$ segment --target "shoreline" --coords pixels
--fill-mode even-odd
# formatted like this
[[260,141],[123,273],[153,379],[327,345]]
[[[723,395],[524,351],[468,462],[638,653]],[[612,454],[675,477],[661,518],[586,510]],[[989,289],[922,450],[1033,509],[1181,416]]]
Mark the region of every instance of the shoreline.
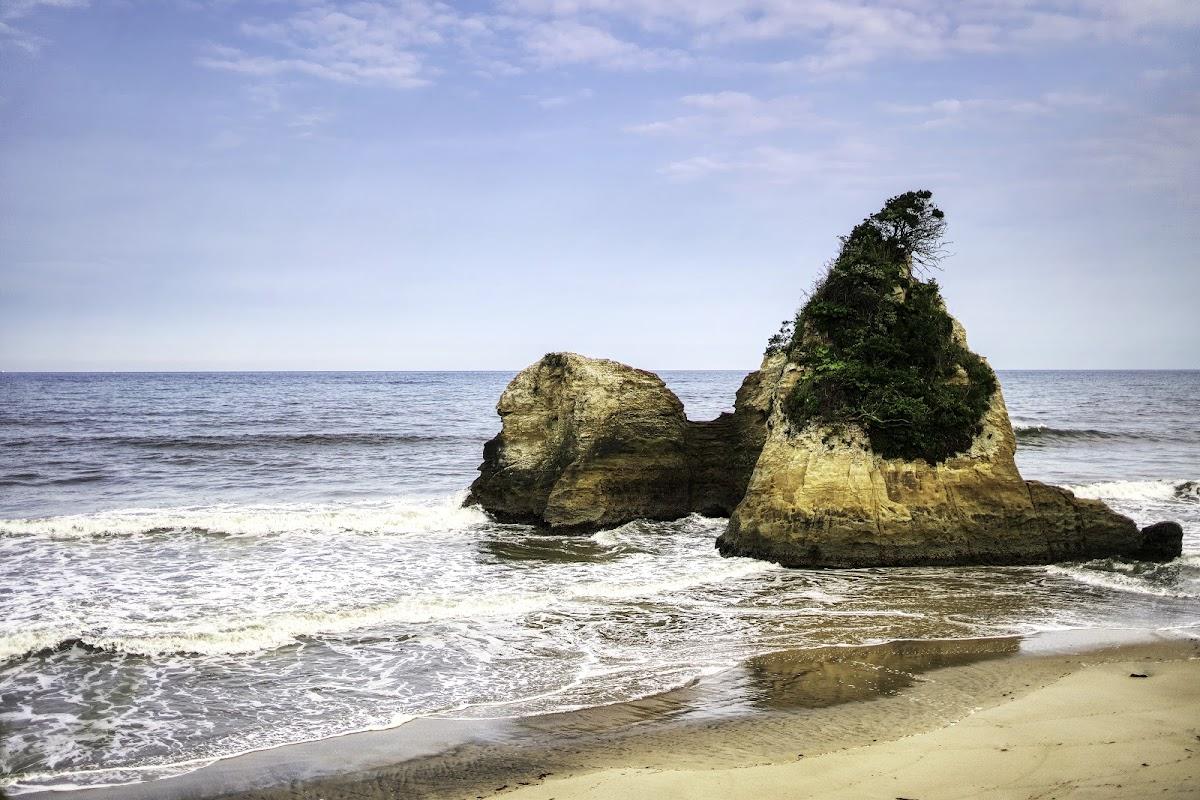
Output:
[[749,800],[778,797],[841,800],[879,797],[900,800],[935,800],[955,798],[1114,798],[1141,797],[1196,798],[1200,778],[1200,652],[1193,648],[1189,656],[1159,648],[1125,648],[1108,658],[1082,659],[1062,677],[1022,694],[987,704],[965,718],[931,731],[912,733],[784,762],[755,763],[732,769],[709,769],[674,766],[664,769],[638,768],[628,764],[556,779],[511,793],[513,800],[595,800],[617,796],[717,800]]
[[[802,759],[806,765],[852,752],[861,754],[858,769],[870,770],[884,748],[925,736],[953,735],[958,722],[1048,689],[1094,665],[1137,661],[1174,665],[1200,687],[1200,640],[1167,631],[1082,629],[1015,637],[915,640],[782,651],[748,659],[740,665],[667,692],[627,702],[534,717],[490,719],[417,718],[398,727],[258,750],[223,759],[176,777],[107,787],[27,792],[14,796],[34,800],[114,800],[118,798],[269,800],[300,797],[330,800],[394,797],[471,798],[513,794],[523,798],[604,797],[586,792],[582,786],[605,785],[609,794],[701,796],[736,771],[740,782],[759,769],[765,777]],[[1188,707],[1200,735],[1200,700]],[[730,794],[724,785],[714,797]]]

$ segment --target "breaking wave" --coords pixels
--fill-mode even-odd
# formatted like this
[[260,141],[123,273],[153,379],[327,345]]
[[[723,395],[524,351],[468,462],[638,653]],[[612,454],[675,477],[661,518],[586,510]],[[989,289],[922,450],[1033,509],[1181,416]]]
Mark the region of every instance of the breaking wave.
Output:
[[1183,481],[1158,480],[1146,481],[1114,481],[1066,486],[1079,497],[1107,500],[1148,501],[1167,501],[1200,502],[1200,481],[1193,480]]
[[126,509],[40,518],[0,520],[0,534],[42,535],[60,537],[178,533],[182,532],[234,536],[257,536],[292,532],[349,531],[376,533],[399,533],[462,529],[487,522],[487,516],[477,507],[463,507],[464,492],[449,497],[422,499],[395,499],[338,503],[308,503],[241,505],[226,504],[169,508]]
[[355,630],[395,624],[417,624],[441,620],[518,617],[570,601],[620,601],[679,592],[702,585],[733,580],[781,569],[770,563],[737,558],[681,577],[625,583],[598,581],[581,582],[559,592],[512,592],[482,593],[465,600],[437,596],[411,597],[373,606],[325,611],[281,613],[255,620],[200,619],[179,622],[176,630],[161,630],[151,625],[118,634],[101,631],[89,632],[69,631],[59,627],[0,636],[0,660],[30,654],[43,654],[75,648],[145,656],[186,655],[216,655],[262,651],[291,645],[303,638],[342,634]]
[[1169,562],[1163,563],[1142,562],[1117,559],[1101,559],[1074,565],[1055,565],[1045,568],[1052,574],[1067,576],[1077,581],[1100,588],[1144,595],[1179,598],[1200,598],[1200,555],[1188,554]]

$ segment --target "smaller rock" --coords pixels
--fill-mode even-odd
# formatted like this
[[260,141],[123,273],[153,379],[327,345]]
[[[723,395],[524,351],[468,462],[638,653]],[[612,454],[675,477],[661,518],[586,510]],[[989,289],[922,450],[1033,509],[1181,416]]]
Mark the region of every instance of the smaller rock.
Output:
[[1163,521],[1148,526],[1140,530],[1142,541],[1141,548],[1133,555],[1140,560],[1155,561],[1169,561],[1181,555],[1183,531],[1179,523],[1171,521]]

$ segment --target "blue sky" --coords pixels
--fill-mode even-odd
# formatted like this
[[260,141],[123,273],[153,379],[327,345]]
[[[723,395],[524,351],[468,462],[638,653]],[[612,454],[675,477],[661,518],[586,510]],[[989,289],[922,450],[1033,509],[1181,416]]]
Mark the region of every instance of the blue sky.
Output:
[[0,369],[515,369],[559,348],[650,367],[753,369],[778,321],[791,315],[847,230],[893,193],[926,186],[947,213],[951,255],[938,279],[976,349],[1000,368],[1200,368],[1200,2],[1185,0],[485,0],[469,3],[297,0],[0,0]]

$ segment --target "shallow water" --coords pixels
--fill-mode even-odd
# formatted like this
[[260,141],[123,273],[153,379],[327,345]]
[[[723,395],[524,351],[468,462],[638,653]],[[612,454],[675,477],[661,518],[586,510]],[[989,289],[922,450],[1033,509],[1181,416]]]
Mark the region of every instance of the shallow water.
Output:
[[[1142,524],[1168,518],[1185,524],[1185,556],[1165,566],[1113,561],[1035,568],[804,571],[719,556],[711,544],[725,521],[693,517],[671,523],[635,523],[588,537],[550,537],[458,507],[486,440],[499,428],[493,406],[510,373],[369,373],[169,375],[2,375],[0,381],[0,721],[9,731],[0,750],[0,772],[13,775],[11,790],[145,780],[186,770],[234,753],[436,716],[521,716],[652,695],[764,653],[797,647],[1024,633],[1070,627],[1174,627],[1200,624],[1200,372],[1071,373],[1017,372],[1000,374],[1021,446],[1019,461],[1025,476],[1072,486],[1081,495],[1101,497]],[[696,419],[730,408],[741,373],[663,373]]]

